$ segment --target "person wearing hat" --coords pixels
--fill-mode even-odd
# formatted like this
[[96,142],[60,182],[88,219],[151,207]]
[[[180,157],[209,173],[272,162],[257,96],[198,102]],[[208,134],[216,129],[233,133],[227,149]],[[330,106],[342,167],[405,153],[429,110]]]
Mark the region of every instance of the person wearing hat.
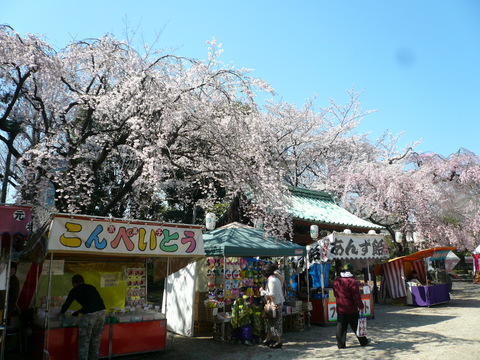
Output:
[[[356,335],[359,316],[359,311],[364,310],[364,305],[361,296],[358,284],[353,274],[353,266],[350,264],[346,264],[342,269],[339,276],[335,278],[333,285],[333,289],[336,300],[337,316],[337,326],[336,333],[337,345],[339,349],[346,347],[346,339],[348,324]],[[369,340],[365,337],[357,337],[361,346],[365,346],[369,344]]]

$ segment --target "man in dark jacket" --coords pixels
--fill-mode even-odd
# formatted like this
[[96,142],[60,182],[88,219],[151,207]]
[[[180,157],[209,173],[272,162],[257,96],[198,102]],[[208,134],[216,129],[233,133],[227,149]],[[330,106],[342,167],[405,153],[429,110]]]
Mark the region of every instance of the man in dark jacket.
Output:
[[[336,299],[337,317],[337,323],[336,336],[338,348],[346,348],[346,337],[348,324],[356,335],[359,316],[359,310],[363,310],[364,306],[357,282],[353,275],[353,266],[350,264],[346,264],[341,271],[340,276],[335,279],[333,285],[334,294]],[[361,346],[364,346],[368,345],[369,341],[366,337],[358,337]]]
[[105,320],[105,305],[100,295],[97,290],[93,285],[85,284],[84,279],[81,275],[77,274],[72,277],[73,288],[69,293],[67,298],[61,309],[60,313],[63,315],[75,299],[82,307],[82,308],[71,315],[76,316],[82,312],[82,317],[79,322],[78,327],[79,334],[78,345],[78,360],[94,360],[98,359],[100,349],[101,337],[103,332]]

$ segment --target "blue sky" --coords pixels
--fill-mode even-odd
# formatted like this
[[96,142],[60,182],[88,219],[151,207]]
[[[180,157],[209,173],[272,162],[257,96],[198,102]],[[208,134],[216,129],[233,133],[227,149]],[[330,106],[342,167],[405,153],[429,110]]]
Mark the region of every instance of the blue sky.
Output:
[[159,34],[157,46],[186,57],[204,59],[207,55],[206,41],[215,37],[224,47],[223,62],[254,69],[253,75],[267,81],[284,101],[302,105],[305,100],[317,94],[317,106],[326,106],[331,98],[342,104],[347,100],[345,89],[364,90],[361,101],[366,109],[376,109],[376,113],[365,118],[358,131],[370,132],[373,139],[387,129],[395,134],[404,132],[400,146],[422,138],[419,152],[432,151],[446,156],[463,147],[480,155],[480,115],[480,1],[474,0],[328,0],[290,0],[221,1],[201,0],[139,0],[133,1],[87,0],[76,2],[53,0],[0,0],[0,23],[8,24],[21,34],[29,33],[42,34],[57,50],[65,47],[69,42],[86,38],[97,38],[109,33],[123,39],[127,25],[137,31],[137,38],[151,44]]

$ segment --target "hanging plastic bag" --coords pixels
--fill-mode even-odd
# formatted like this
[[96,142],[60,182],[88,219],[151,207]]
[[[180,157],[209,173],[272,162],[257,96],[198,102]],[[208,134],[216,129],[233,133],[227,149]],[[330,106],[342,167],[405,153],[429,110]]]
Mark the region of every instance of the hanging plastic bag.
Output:
[[278,306],[276,305],[272,302],[267,302],[264,306],[263,313],[263,317],[269,319],[273,319],[277,317],[278,315]]
[[367,319],[364,315],[363,310],[361,313],[360,311],[360,316],[358,320],[358,322],[356,334],[359,337],[366,337],[367,335]]

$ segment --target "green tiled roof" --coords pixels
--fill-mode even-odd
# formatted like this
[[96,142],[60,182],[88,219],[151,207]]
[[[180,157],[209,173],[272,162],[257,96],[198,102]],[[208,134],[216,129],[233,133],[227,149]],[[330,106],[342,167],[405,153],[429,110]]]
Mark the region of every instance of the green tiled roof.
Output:
[[293,218],[323,224],[348,227],[352,227],[368,229],[383,229],[383,227],[362,219],[349,212],[336,204],[332,196],[325,192],[289,187],[290,192],[286,195],[289,205],[287,211]]

